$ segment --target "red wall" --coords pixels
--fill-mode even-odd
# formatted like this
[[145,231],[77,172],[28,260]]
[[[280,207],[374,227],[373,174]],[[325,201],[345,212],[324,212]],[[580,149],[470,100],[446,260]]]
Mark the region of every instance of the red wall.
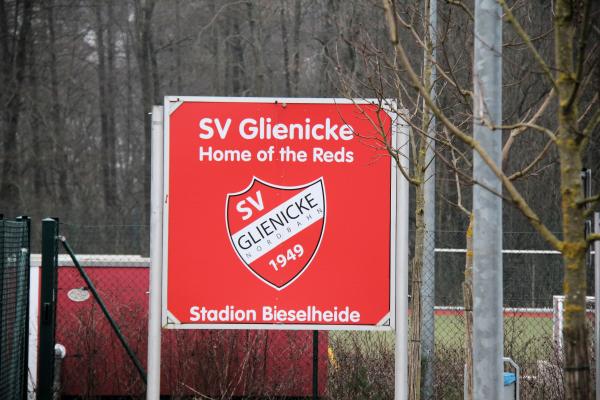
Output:
[[[223,397],[238,395],[307,396],[312,393],[312,331],[285,331],[163,330],[161,373],[161,393],[170,395],[195,394]],[[101,395],[138,395],[144,392],[144,386],[135,369],[93,297],[81,302],[72,301],[67,295],[70,289],[86,287],[84,281],[74,267],[59,267],[56,342],[65,345],[67,352],[62,371],[63,394],[88,396]],[[85,269],[121,330],[145,368],[147,353],[148,267],[99,267],[93,266]],[[319,332],[319,392],[325,393],[327,374],[327,332]]]

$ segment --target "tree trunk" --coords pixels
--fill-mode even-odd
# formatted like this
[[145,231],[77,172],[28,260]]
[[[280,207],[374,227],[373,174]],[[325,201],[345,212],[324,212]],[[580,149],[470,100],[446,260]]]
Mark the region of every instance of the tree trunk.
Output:
[[126,72],[125,95],[126,101],[125,108],[126,112],[125,119],[125,126],[124,139],[125,149],[123,157],[124,173],[124,177],[129,177],[125,185],[131,188],[133,183],[135,180],[131,173],[133,156],[132,152],[133,146],[132,140],[133,128],[133,90],[132,81],[133,77],[131,69],[131,45],[130,36],[128,33],[125,37],[125,52]]
[[[212,81],[212,95],[222,95],[226,93],[222,83],[221,51],[220,44],[221,42],[220,31],[218,22],[215,22],[211,31],[211,38],[210,36],[211,43],[213,66],[213,70],[215,75]],[[208,2],[208,7],[210,15],[216,15],[216,11],[215,2]],[[247,6],[251,8],[251,5]]]
[[555,4],[555,62],[557,73],[556,77],[559,104],[557,145],[560,162],[560,177],[563,240],[562,254],[565,269],[564,282],[565,303],[563,332],[565,356],[564,360],[565,394],[567,399],[590,399],[590,372],[585,315],[586,277],[585,264],[587,244],[584,232],[584,207],[577,202],[584,197],[580,172],[582,168],[582,147],[583,137],[578,126],[577,81],[578,77],[574,60],[574,45],[577,21],[576,14],[578,7],[572,0],[557,0]]
[[293,91],[293,95],[298,96],[299,87],[300,79],[300,31],[302,20],[302,15],[301,0],[295,0],[294,9],[294,21],[293,40],[294,46],[293,67],[292,71]]
[[106,59],[105,39],[104,35],[105,27],[102,7],[102,3],[98,3],[95,8],[96,24],[96,38],[98,62],[97,70],[98,80],[100,123],[101,157],[102,184],[104,193],[104,202],[105,210],[112,210],[116,202],[116,190],[113,179],[111,159],[110,107],[109,107],[107,74]]
[[179,0],[175,0],[175,12],[176,36],[175,40],[176,46],[175,50],[176,72],[175,70],[176,78],[176,86],[177,94],[181,96],[183,90],[182,83],[182,67],[181,42],[182,38],[181,29],[181,17],[180,2]]
[[[46,169],[39,166],[45,166],[46,161],[45,157],[39,157],[42,152],[42,148],[41,144],[43,136],[39,129],[32,129],[31,145],[32,153],[29,163],[33,168],[33,194],[35,199],[40,199],[52,194],[47,181]],[[35,127],[42,126],[43,120],[41,116],[40,86],[37,66],[34,61],[36,58],[35,46],[31,45],[28,49],[29,54],[28,57],[30,61],[28,64],[29,74],[28,72],[29,80],[28,84],[31,89],[31,125]]]
[[[583,213],[576,203],[577,199],[581,198],[582,188],[580,173],[581,169],[581,155],[577,149],[572,148],[572,139],[567,139],[565,144],[561,139],[559,143],[559,155],[561,162],[561,185],[562,199],[564,247],[562,252],[565,269],[564,282],[563,286],[565,298],[563,331],[565,358],[564,362],[565,384],[566,399],[588,399],[590,395],[590,369],[587,342],[587,333],[585,316],[586,296],[586,276],[585,263],[587,247],[583,229],[584,223]],[[563,117],[561,112],[559,118]]]
[[[152,49],[150,42],[152,37],[150,32],[155,0],[137,0],[135,4],[135,21],[136,55],[139,72],[139,76],[142,95],[142,107],[141,111],[144,124],[144,138],[143,187],[144,202],[143,202],[142,223],[148,223],[150,210],[150,192],[151,178],[150,174],[151,152],[151,118],[147,115],[152,109],[155,91],[153,80],[152,62],[150,53]],[[147,247],[143,249],[147,252]]]
[[[426,228],[424,214],[424,183],[426,168],[426,157],[427,141],[425,137],[421,137],[418,141],[418,148],[415,160],[414,174],[415,196],[415,245],[411,273],[411,314],[409,322],[408,355],[408,400],[420,400],[422,361],[421,346],[422,330],[422,300],[421,295],[425,232]],[[427,132],[428,120],[424,117],[421,122],[421,128],[423,132]],[[428,115],[426,111],[422,115]]]
[[[423,319],[422,306],[422,276],[424,252],[425,233],[426,229],[424,209],[425,195],[425,181],[427,166],[427,151],[429,140],[425,135],[420,135],[418,142],[418,148],[416,153],[414,170],[415,198],[415,223],[416,227],[415,238],[415,251],[412,265],[411,294],[411,315],[409,326],[408,383],[409,381],[408,400],[417,400],[421,398],[421,388],[423,355],[421,349]],[[428,34],[428,45],[424,51],[422,83],[430,93],[431,87],[431,77],[432,65],[431,60],[432,48],[430,39]],[[421,112],[421,132],[428,132],[431,121],[429,107],[423,101]],[[428,19],[429,7],[426,1],[425,6],[426,22]],[[429,25],[425,23],[425,31],[429,31]]]
[[[411,311],[409,323],[408,354],[408,400],[418,400],[420,397],[421,375],[421,321],[422,317],[421,308],[421,293],[422,277],[423,255],[423,247],[425,231],[424,216],[423,210],[424,204],[424,188],[422,183],[418,183],[415,188],[415,204],[416,210],[415,215],[416,221],[415,244],[415,250],[412,263],[411,278]],[[421,169],[421,166],[417,166],[414,170]]]
[[107,119],[108,124],[107,128],[107,142],[108,158],[104,161],[109,164],[110,184],[112,206],[115,207],[119,204],[117,172],[117,152],[116,137],[117,133],[115,103],[117,98],[116,81],[118,75],[115,70],[115,51],[116,43],[114,30],[117,25],[114,13],[114,1],[107,1],[107,42],[106,46],[107,54],[107,65],[106,100],[105,104],[108,118]]
[[232,95],[233,71],[233,62],[231,62],[231,40],[229,39],[231,32],[231,25],[229,21],[226,21],[223,25],[221,33],[225,43],[223,51],[223,56],[218,65],[217,63],[217,68],[222,68],[224,72],[223,76],[222,89],[223,93],[228,96]]
[[262,42],[259,38],[258,29],[262,29],[262,23],[260,17],[260,10],[256,10],[252,2],[247,2],[247,14],[249,23],[250,35],[252,42],[252,47],[251,45],[254,61],[254,78],[253,76],[254,90],[253,95],[258,96],[262,96],[264,85],[264,63],[262,51]]
[[332,17],[336,14],[337,8],[334,0],[326,0],[326,6],[322,11],[322,15],[320,19],[322,21],[321,30],[318,39],[322,47],[320,57],[319,76],[317,77],[319,80],[319,95],[323,97],[331,96],[333,88],[330,75],[329,77],[330,51],[330,43],[334,38],[334,22]]
[[56,198],[61,207],[67,207],[71,204],[68,186],[68,168],[67,155],[65,149],[66,145],[62,114],[61,99],[58,80],[58,68],[55,27],[54,14],[54,0],[49,0],[47,7],[48,50],[50,57],[50,73],[52,112],[51,118],[54,142],[54,167],[56,170],[56,180],[58,187],[58,191]]
[[286,2],[282,2],[280,10],[280,19],[281,33],[283,53],[283,68],[284,72],[285,92],[285,96],[291,96],[291,85],[289,69],[289,49],[287,28],[286,7]]
[[232,35],[230,39],[230,57],[231,55],[230,62],[232,62],[231,75],[233,95],[239,96],[240,95],[244,95],[247,89],[247,85],[244,64],[244,52],[239,21],[239,16],[236,11],[231,17],[231,21]]
[[463,284],[463,296],[465,324],[465,362],[466,366],[465,377],[465,389],[464,400],[473,400],[473,311],[473,298],[472,294],[473,276],[473,247],[472,243],[473,229],[473,214],[470,214],[469,223],[466,236],[466,246],[465,277]]
[[0,31],[2,43],[3,62],[4,66],[3,71],[4,94],[1,98],[3,111],[3,154],[0,191],[0,201],[4,204],[10,205],[13,209],[6,211],[17,212],[21,206],[21,200],[18,163],[19,157],[17,153],[17,134],[21,109],[22,95],[27,49],[31,27],[32,12],[32,0],[24,0],[19,28],[15,28],[15,47],[11,52],[9,42],[13,36],[8,33],[7,16],[4,4],[0,5]]

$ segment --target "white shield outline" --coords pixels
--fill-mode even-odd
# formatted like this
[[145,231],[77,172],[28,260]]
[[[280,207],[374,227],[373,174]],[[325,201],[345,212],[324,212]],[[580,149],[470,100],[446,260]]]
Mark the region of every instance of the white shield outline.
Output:
[[[307,269],[316,255],[321,244],[325,229],[327,210],[327,202],[324,181],[322,176],[317,179],[306,184],[295,186],[286,186],[273,184],[254,176],[253,176],[248,186],[244,189],[238,192],[227,194],[225,205],[225,218],[226,232],[234,251],[244,266],[257,278],[271,287],[279,291],[283,290],[297,280]],[[228,216],[229,202],[231,197],[242,195],[250,190],[256,182],[262,183],[264,185],[273,188],[283,190],[295,190],[307,188],[317,183],[320,183],[323,195],[324,210],[323,215],[323,222],[318,241],[310,257],[303,267],[292,279],[282,286],[278,286],[268,281],[251,268],[241,256],[235,246],[232,240],[232,235],[229,226]]]

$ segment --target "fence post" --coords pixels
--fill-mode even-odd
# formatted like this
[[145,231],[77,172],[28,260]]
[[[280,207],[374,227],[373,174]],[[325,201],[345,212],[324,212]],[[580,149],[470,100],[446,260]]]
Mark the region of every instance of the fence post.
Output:
[[[600,395],[600,320],[599,316],[600,300],[600,240],[594,241],[594,262],[595,266],[594,270],[595,282],[595,354],[596,360],[595,358],[596,367],[595,365],[596,396]],[[600,212],[594,212],[594,233],[600,233]]]
[[42,221],[42,261],[40,305],[41,311],[39,339],[38,368],[39,374],[38,378],[37,397],[40,400],[51,400],[53,396],[54,355],[56,312],[56,298],[58,251],[58,219],[47,218]]
[[[5,228],[4,215],[0,213],[0,301],[3,300],[4,294],[4,274],[5,268],[4,266],[6,258],[4,253],[5,245]],[[3,336],[4,327],[3,320],[3,310],[2,303],[0,303],[0,363],[3,363],[4,356],[3,355],[3,348],[2,344],[5,340]],[[0,379],[2,376],[0,373]]]
[[27,301],[25,308],[26,311],[25,320],[26,327],[24,335],[23,372],[22,370],[23,399],[28,399],[28,378],[29,336],[29,306],[30,308],[29,300],[30,298],[29,293],[31,289],[30,286],[30,273],[31,263],[30,264],[31,256],[31,219],[27,216],[20,216],[16,219],[25,223],[27,231],[24,238],[24,244],[28,254],[21,254],[26,257],[25,262],[25,273],[24,284],[26,285],[25,290]]

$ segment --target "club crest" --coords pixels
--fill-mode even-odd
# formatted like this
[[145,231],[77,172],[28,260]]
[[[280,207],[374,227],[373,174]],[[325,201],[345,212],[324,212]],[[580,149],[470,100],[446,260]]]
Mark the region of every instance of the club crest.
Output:
[[306,270],[316,254],[324,232],[326,211],[326,200],[323,178],[300,186],[283,186],[275,185],[254,177],[246,189],[236,193],[228,193],[226,201],[226,221],[228,233],[234,250],[244,265],[257,277],[265,283],[278,290],[282,290],[293,282]]

